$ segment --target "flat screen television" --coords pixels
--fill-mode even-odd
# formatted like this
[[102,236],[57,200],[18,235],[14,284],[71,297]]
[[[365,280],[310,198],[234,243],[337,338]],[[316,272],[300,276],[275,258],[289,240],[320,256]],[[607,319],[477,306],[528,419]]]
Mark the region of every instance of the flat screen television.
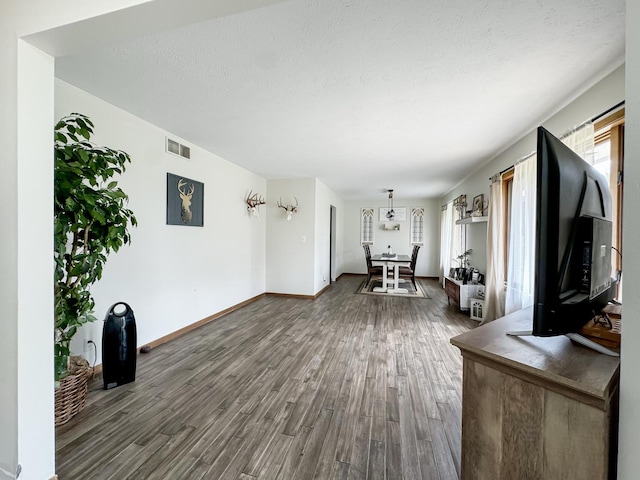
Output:
[[532,332],[512,332],[540,336],[567,335],[573,340],[607,354],[618,354],[576,334],[578,330],[606,306],[613,297],[614,283],[611,277],[611,244],[612,240],[611,195],[607,181],[598,171],[543,127],[539,127],[537,133],[537,165],[535,267],[533,321]]

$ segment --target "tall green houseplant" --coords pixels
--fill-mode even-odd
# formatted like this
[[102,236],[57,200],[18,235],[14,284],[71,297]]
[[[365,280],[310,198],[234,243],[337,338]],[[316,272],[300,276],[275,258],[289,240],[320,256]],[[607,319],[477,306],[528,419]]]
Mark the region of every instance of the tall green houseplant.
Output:
[[55,284],[55,376],[56,382],[66,375],[71,341],[80,326],[96,319],[93,315],[95,303],[90,293],[90,286],[101,278],[107,255],[131,241],[129,227],[138,225],[133,212],[127,208],[128,197],[111,178],[124,172],[126,164],[131,162],[128,153],[95,145],[89,141],[95,127],[86,115],[74,113],[61,119],[55,127],[54,238]]

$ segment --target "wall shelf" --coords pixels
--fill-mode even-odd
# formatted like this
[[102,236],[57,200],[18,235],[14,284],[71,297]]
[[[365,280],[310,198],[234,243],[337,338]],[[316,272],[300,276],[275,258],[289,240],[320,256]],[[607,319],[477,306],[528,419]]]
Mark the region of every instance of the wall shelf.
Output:
[[386,231],[399,231],[400,229],[400,224],[398,223],[384,223],[381,228]]
[[457,225],[468,224],[486,222],[488,221],[488,216],[478,216],[476,217],[470,216],[465,218],[457,220],[455,222]]

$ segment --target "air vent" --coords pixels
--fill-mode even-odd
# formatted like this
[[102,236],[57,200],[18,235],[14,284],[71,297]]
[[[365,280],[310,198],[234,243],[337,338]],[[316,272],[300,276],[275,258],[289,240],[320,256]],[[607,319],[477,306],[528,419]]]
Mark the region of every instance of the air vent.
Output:
[[190,148],[175,141],[167,137],[166,138],[166,152],[181,156],[185,158],[190,159]]

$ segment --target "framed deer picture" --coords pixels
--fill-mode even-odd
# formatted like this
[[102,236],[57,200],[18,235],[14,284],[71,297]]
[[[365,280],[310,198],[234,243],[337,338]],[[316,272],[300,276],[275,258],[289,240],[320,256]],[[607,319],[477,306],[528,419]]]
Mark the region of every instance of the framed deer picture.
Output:
[[173,174],[167,173],[167,212],[166,221],[167,225],[199,226],[203,226],[203,209],[204,187],[203,183],[188,178]]

